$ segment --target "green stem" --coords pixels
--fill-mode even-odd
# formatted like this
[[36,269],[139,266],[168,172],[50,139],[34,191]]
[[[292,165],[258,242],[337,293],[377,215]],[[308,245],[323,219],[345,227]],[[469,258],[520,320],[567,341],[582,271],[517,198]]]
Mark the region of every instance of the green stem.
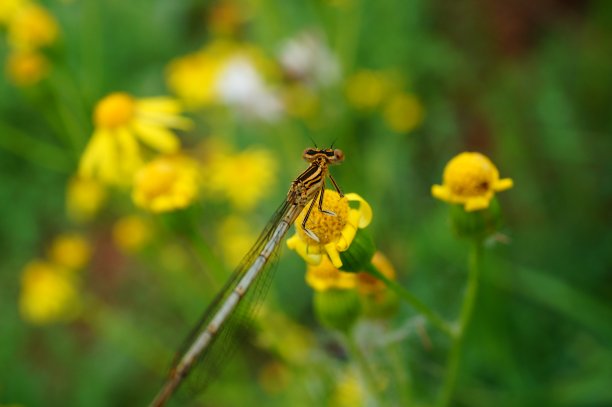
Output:
[[441,317],[422,302],[409,291],[394,281],[388,278],[377,269],[371,262],[368,267],[368,272],[383,282],[401,298],[409,304],[420,313],[434,326],[452,338],[455,334],[450,325],[445,321]]
[[442,390],[441,397],[438,406],[444,407],[449,405],[452,397],[460,362],[461,353],[464,337],[472,315],[478,287],[478,281],[482,260],[482,243],[478,240],[474,241],[470,252],[469,261],[469,270],[467,286],[460,315],[456,332],[454,336],[447,365],[445,380]]

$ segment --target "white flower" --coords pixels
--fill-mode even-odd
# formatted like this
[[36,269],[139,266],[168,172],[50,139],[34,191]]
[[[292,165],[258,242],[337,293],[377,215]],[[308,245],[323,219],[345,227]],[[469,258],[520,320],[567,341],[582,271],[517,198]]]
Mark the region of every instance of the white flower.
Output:
[[257,118],[270,121],[274,121],[278,119],[282,112],[282,105],[277,95],[267,86],[250,59],[244,56],[239,55],[230,59],[220,74],[216,87],[221,100],[228,105],[236,107],[248,115],[251,115]]
[[287,40],[282,44],[279,55],[280,64],[288,72],[290,76],[310,83],[314,85],[328,86],[339,80],[340,74],[339,64],[335,56],[323,41],[320,34],[310,31],[305,31],[292,38]]

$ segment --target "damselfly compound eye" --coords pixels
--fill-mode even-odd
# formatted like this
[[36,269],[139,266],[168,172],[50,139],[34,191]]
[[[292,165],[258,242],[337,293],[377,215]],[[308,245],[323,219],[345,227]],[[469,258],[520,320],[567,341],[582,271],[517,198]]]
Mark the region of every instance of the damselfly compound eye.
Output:
[[309,162],[311,162],[313,157],[317,152],[317,150],[310,148],[306,149],[305,149],[303,153],[303,159]]
[[343,161],[344,159],[344,155],[343,151],[339,149],[335,149],[334,152],[334,162],[339,163]]

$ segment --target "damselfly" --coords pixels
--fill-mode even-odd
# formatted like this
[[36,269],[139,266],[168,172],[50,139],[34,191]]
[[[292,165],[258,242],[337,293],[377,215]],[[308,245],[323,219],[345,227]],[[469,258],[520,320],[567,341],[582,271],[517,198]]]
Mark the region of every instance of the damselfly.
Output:
[[293,181],[285,200],[276,211],[252,248],[205,312],[202,318],[193,331],[184,352],[171,369],[169,376],[151,406],[163,406],[196,364],[200,365],[208,375],[214,375],[219,368],[220,360],[233,338],[234,330],[240,320],[248,317],[262,298],[266,284],[265,272],[267,263],[280,244],[290,226],[305,207],[311,201],[301,226],[307,235],[316,241],[319,240],[315,234],[306,228],[306,221],[318,201],[318,210],[331,216],[335,214],[322,208],[326,180],[328,176],[337,191],[342,194],[337,184],[329,172],[329,165],[341,163],[345,157],[340,149],[314,149],[305,149],[303,156],[310,166]]

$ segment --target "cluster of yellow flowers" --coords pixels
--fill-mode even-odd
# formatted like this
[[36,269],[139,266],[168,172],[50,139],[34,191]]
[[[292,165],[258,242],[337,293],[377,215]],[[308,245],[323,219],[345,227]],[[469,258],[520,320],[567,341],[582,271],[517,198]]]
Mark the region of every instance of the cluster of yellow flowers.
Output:
[[41,50],[55,42],[59,33],[58,25],[54,17],[42,6],[31,0],[5,0],[0,3],[0,27],[6,27],[8,42],[10,49],[10,53],[7,59],[6,72],[13,83],[19,86],[27,86],[36,84],[46,75],[49,68],[49,62]]
[[401,91],[401,81],[395,74],[385,71],[361,70],[346,79],[345,92],[348,103],[356,109],[363,111],[371,111],[382,108],[382,117],[390,129],[398,133],[407,133],[418,127],[424,119],[424,109],[419,99],[415,94]]
[[33,260],[25,266],[23,271],[19,306],[21,315],[23,319],[35,324],[48,324],[60,321],[68,321],[78,316],[82,305],[78,289],[78,271],[87,265],[91,256],[91,247],[85,238],[80,235],[72,233],[56,236],[49,249],[45,260]]

